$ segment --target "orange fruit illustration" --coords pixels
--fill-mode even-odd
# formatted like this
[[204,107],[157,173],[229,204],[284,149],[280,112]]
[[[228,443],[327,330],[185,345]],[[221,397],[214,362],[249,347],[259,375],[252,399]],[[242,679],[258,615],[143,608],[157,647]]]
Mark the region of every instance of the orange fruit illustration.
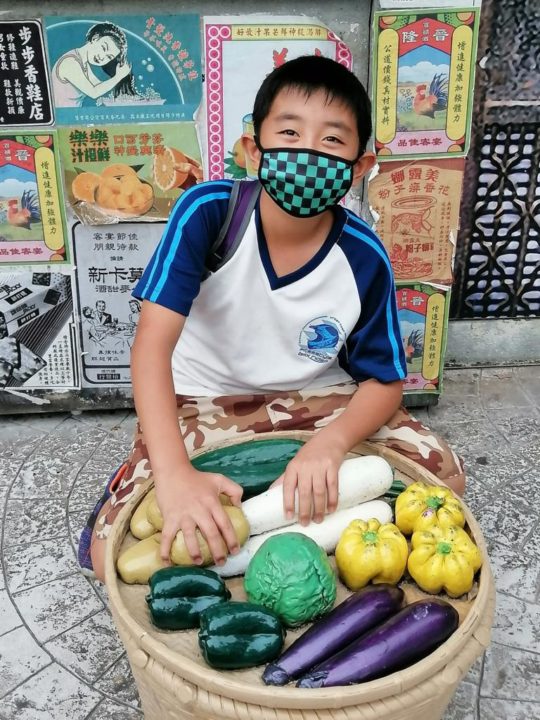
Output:
[[154,183],[161,191],[166,192],[174,188],[181,188],[191,174],[197,179],[197,174],[202,171],[198,162],[186,155],[181,151],[175,148],[169,147],[165,147],[163,152],[154,156],[153,167],[153,179]]
[[100,182],[100,176],[92,172],[82,172],[76,176],[72,183],[72,192],[75,199],[81,201],[94,202],[96,189]]
[[106,209],[114,209],[118,207],[118,197],[122,191],[122,184],[119,179],[112,177],[102,177],[99,184],[96,189],[95,198],[96,205]]
[[129,176],[137,178],[137,174],[135,170],[128,165],[121,163],[116,163],[107,166],[101,173],[102,177],[109,177],[120,178],[124,177]]

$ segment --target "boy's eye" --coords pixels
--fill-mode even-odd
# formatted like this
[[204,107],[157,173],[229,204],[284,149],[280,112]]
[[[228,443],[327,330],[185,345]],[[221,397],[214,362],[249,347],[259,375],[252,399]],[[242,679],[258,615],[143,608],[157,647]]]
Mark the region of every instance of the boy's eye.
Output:
[[334,136],[327,136],[324,141],[328,141],[334,143],[343,144],[343,142],[338,138]]
[[285,134],[283,135],[293,136],[297,134],[296,131],[289,128],[290,129],[285,129],[281,131],[279,131],[279,134]]

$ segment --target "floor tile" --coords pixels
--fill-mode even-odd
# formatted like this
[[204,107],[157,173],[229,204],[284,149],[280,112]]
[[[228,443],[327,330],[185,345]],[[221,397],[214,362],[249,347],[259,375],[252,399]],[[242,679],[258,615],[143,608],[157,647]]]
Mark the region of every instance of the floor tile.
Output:
[[540,645],[540,605],[533,603],[527,603],[498,591],[495,617],[492,634],[492,641],[504,645],[518,649],[537,652]]
[[437,406],[429,406],[429,423],[435,430],[435,425],[439,428],[445,427],[448,423],[465,423],[474,420],[479,420],[485,418],[485,411],[476,397],[472,403],[461,396],[452,398],[443,394]]
[[465,681],[474,684],[479,685],[481,681],[482,668],[483,664],[484,655],[481,655],[473,664],[467,673],[465,677]]
[[507,647],[492,643],[486,653],[483,683],[481,694],[488,697],[509,699],[516,698],[521,700],[540,703],[540,654]]
[[478,692],[478,687],[470,682],[462,681],[458,687],[456,692],[449,705],[443,717],[443,720],[479,720],[476,710],[476,703]]
[[540,564],[537,559],[525,554],[517,548],[513,548],[502,544],[495,539],[490,538],[488,542],[488,554],[497,589],[502,592],[518,597],[528,602],[535,603],[540,589]]
[[20,627],[0,636],[0,696],[8,693],[31,676],[52,662],[51,658],[36,642],[26,628]]
[[455,370],[445,370],[443,378],[443,392],[447,397],[451,395],[469,396],[474,396],[479,394],[480,370],[476,369],[457,369]]
[[508,447],[502,439],[498,448],[488,447],[484,453],[479,451],[475,453],[469,466],[469,471],[474,473],[475,477],[487,485],[499,488],[508,484],[510,490],[514,478],[532,468],[532,460],[522,452],[517,449]]
[[84,577],[78,573],[72,576],[43,584],[16,594],[13,599],[25,621],[40,642],[44,642],[58,635],[81,622],[88,617],[102,609],[102,604]]
[[529,407],[532,405],[531,400],[522,390],[518,383],[514,378],[501,378],[501,371],[497,371],[494,375],[489,376],[483,372],[480,381],[480,395],[482,404],[486,409],[491,410],[520,407]]
[[45,644],[45,648],[54,658],[60,664],[90,684],[98,678],[120,658],[124,651],[111,617],[107,609],[102,611],[79,623],[74,627]]
[[107,430],[118,427],[122,424],[125,419],[130,415],[130,411],[122,408],[121,410],[83,411],[79,414],[75,416],[75,419],[82,423],[92,426]]
[[109,696],[135,707],[139,707],[139,697],[127,656],[124,654],[103,676],[100,680],[94,683],[94,687]]
[[45,668],[2,699],[1,709],[6,720],[84,720],[103,696],[57,665],[53,664]]
[[7,506],[7,512],[5,520],[4,547],[8,547],[22,543],[29,544],[65,535],[65,517],[64,498],[58,497],[19,499],[14,499],[10,496]]
[[6,589],[2,589],[0,592],[0,635],[2,635],[21,625],[22,621],[17,611],[10,598]]
[[31,413],[23,415],[11,415],[13,422],[22,425],[26,428],[30,427],[45,433],[49,433],[59,428],[70,416],[70,414],[65,412],[58,413]]
[[89,717],[88,720],[142,720],[142,712],[133,708],[128,708],[112,701],[113,700],[107,700],[102,701]]
[[4,551],[4,559],[6,570],[6,577],[11,593],[30,588],[35,585],[43,583],[44,579],[52,580],[75,572],[78,568],[73,552],[72,546],[67,535],[56,539],[16,546]]
[[540,716],[540,704],[536,704],[514,700],[497,700],[480,698],[480,712],[482,720],[537,720]]

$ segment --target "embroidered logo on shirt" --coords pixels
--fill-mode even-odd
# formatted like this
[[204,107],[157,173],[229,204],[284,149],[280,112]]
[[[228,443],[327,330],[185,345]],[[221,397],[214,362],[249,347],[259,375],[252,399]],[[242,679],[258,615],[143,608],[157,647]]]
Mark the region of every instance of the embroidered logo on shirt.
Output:
[[337,355],[345,339],[345,333],[343,327],[337,318],[328,316],[320,316],[309,321],[303,328],[299,337],[299,350],[298,355],[301,357],[306,357],[315,362],[322,363],[326,363],[334,359]]

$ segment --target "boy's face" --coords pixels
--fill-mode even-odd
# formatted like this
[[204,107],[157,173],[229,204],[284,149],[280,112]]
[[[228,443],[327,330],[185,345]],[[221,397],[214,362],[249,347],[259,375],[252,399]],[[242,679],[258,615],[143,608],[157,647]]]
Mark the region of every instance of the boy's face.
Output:
[[[328,101],[324,90],[317,91],[308,96],[297,88],[283,88],[274,99],[268,115],[262,123],[259,136],[260,145],[265,149],[277,148],[308,149],[334,155],[352,161],[357,158],[360,145],[356,119],[351,109],[339,100]],[[375,164],[375,155],[367,151],[355,163],[353,175],[353,184],[357,183]],[[259,166],[260,152],[251,137],[243,136],[244,148],[249,154],[255,167]]]

